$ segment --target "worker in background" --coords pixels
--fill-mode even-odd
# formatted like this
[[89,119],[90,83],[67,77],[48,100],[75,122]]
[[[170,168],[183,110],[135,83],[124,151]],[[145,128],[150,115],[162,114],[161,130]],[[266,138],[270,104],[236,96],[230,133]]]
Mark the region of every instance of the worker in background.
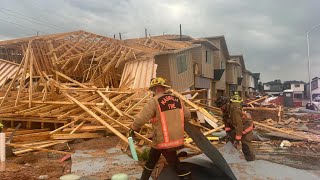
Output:
[[1,133],[4,126],[0,121],[0,133]]
[[240,147],[242,144],[242,151],[247,161],[255,161],[255,154],[251,142],[253,138],[253,130],[254,128],[253,121],[249,113],[242,111],[242,98],[238,95],[234,95],[230,100],[225,97],[221,97],[216,100],[216,104],[223,112],[223,120],[225,125],[225,129],[227,134],[227,141],[231,141],[236,149],[240,149]]
[[190,111],[184,106],[182,101],[178,97],[166,92],[166,89],[170,87],[166,83],[165,79],[158,77],[151,80],[150,88],[154,93],[154,97],[149,100],[139,114],[135,116],[135,120],[131,126],[130,135],[134,136],[134,131],[138,131],[144,124],[150,121],[152,125],[153,132],[152,145],[147,162],[145,164],[141,179],[142,180],[148,180],[162,153],[170,167],[173,167],[180,178],[181,179],[191,179],[191,171],[181,164],[177,156],[176,151],[183,148],[184,142],[184,121],[188,121],[190,118]]
[[243,101],[241,97],[239,95],[237,91],[233,92],[233,95],[232,95],[230,100],[235,103],[239,103],[238,104],[242,109],[242,105]]

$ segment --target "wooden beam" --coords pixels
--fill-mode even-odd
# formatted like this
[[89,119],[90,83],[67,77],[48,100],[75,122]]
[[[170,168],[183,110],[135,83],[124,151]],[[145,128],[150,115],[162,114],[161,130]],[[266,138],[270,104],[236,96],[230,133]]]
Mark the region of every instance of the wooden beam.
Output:
[[69,99],[75,103],[84,110],[90,115],[100,122],[103,125],[107,127],[107,129],[108,129],[116,135],[122,140],[126,142],[127,144],[128,142],[128,141],[126,137],[118,131],[115,129],[101,118],[98,116],[88,108],[79,101],[67,93],[65,92],[63,92],[65,96],[69,98]]
[[[9,143],[10,144],[6,144],[9,146],[21,148],[25,148],[25,150],[36,150],[46,152],[61,154],[67,154],[65,155],[72,154],[74,153],[61,151],[53,150],[46,149],[39,147],[32,147],[24,145],[19,144]],[[17,151],[19,152],[14,152],[14,154],[18,155],[24,153],[21,151]]]
[[87,139],[103,137],[103,134],[95,133],[80,133],[76,134],[52,134],[51,137],[52,139],[61,140],[78,139]]
[[[101,114],[107,117],[111,120],[113,121],[121,127],[129,132],[130,128],[123,124],[119,121],[121,118],[121,117],[116,120],[103,111],[97,107],[92,107]],[[135,135],[140,138],[144,140],[148,143],[151,144],[152,142],[151,140],[136,132],[135,131]]]
[[255,110],[260,111],[258,110],[263,111],[278,111],[279,109],[278,108],[274,108],[262,107],[243,107],[243,110]]
[[194,103],[189,100],[179,93],[172,89],[168,90],[178,97],[184,101],[192,107],[196,109],[200,112],[205,116],[211,120],[216,123],[217,122],[219,121],[209,113],[203,108],[198,106]]
[[82,122],[75,128],[69,133],[72,134],[80,128],[81,128],[81,126],[87,121],[84,121]]
[[262,97],[258,99],[248,102],[247,104],[252,104],[252,103],[260,101],[264,99],[268,98],[268,96],[263,96],[265,97]]
[[110,99],[106,97],[101,91],[97,90],[97,92],[112,109],[120,115],[118,116],[123,116],[122,112],[109,100]]
[[77,121],[79,120],[77,119],[78,120],[74,120],[72,121],[67,124],[66,124],[63,126],[59,127],[59,128],[54,130],[49,133],[50,134],[52,134],[63,129],[63,128],[67,127],[72,124],[76,122]]
[[309,141],[320,142],[320,139],[311,139],[305,136],[301,135],[299,135],[293,132],[287,131],[277,128],[267,125],[254,121],[254,124],[268,129],[271,130],[280,132],[291,135],[298,137],[303,138]]

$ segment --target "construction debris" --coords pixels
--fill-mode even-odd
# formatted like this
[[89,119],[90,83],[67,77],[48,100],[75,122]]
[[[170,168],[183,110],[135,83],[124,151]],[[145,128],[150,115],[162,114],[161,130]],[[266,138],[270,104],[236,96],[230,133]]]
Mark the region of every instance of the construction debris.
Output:
[[[0,120],[5,126],[4,132],[9,140],[8,145],[16,156],[24,157],[38,153],[53,156],[55,160],[60,159],[59,163],[68,163],[68,158],[73,157],[73,161],[81,154],[90,153],[88,149],[77,151],[77,143],[90,148],[94,147],[89,139],[95,140],[99,144],[101,139],[106,140],[108,136],[115,136],[120,138],[111,144],[126,151],[128,147],[128,132],[136,114],[140,111],[152,95],[148,88],[150,80],[156,76],[157,65],[153,60],[154,55],[168,51],[183,49],[193,45],[189,42],[168,40],[157,37],[135,39],[123,41],[114,39],[83,31],[77,31],[68,33],[40,36],[0,42],[0,49],[9,49],[0,55],[0,108]],[[285,115],[285,109],[266,97],[247,101],[244,110],[250,113],[255,121],[256,131],[262,136],[269,135],[270,139],[259,137],[271,146],[265,149],[261,148],[261,152],[272,152],[271,144],[278,148],[282,140],[292,138],[296,141],[300,141],[300,145],[309,149],[315,149],[311,145],[320,142],[319,134],[317,133],[320,122],[315,117],[291,116]],[[220,142],[221,138],[219,134],[225,134],[221,110],[211,105],[213,98],[207,99],[198,95],[208,90],[192,90],[181,93],[171,89],[169,91],[183,100],[185,104],[194,115],[190,122],[199,132],[213,141],[204,145],[208,147],[210,143],[221,147],[225,142]],[[143,154],[145,147],[151,143],[152,131],[150,124],[146,124],[136,135],[136,148],[139,153]],[[189,135],[185,134],[185,146],[188,150],[187,156],[196,155],[202,153]],[[58,175],[46,174],[40,171],[41,178],[50,177],[58,177]],[[226,172],[231,172],[223,162],[219,167],[224,167]],[[25,179],[23,175],[18,174],[14,179]],[[296,142],[289,140],[292,148],[297,146]],[[30,165],[34,160],[21,163]],[[21,122],[21,128],[14,129]],[[107,146],[99,153],[105,153]],[[263,146],[257,143],[257,149]],[[110,178],[111,173],[104,177]],[[74,168],[72,172],[79,173]],[[66,175],[71,172],[62,172]],[[287,142],[282,146],[288,146]],[[235,178],[230,173],[230,177]]]

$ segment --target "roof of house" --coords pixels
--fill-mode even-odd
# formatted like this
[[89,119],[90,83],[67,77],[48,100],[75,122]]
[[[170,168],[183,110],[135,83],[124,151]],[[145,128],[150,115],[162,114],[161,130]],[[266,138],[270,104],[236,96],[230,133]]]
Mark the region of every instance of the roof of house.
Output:
[[241,64],[235,60],[233,59],[229,60],[227,60],[227,63],[230,64],[234,64],[240,66],[241,66]]
[[252,73],[253,78],[258,79],[259,81],[260,77],[260,73]]
[[128,46],[142,51],[148,53],[152,54],[166,51],[170,51],[175,50],[188,48],[192,46],[192,43],[187,41],[183,41],[169,40],[165,38],[160,38],[160,36],[156,37],[140,38],[136,38],[124,40],[124,44]]
[[155,56],[167,54],[170,54],[179,53],[179,52],[195,48],[201,46],[197,44],[193,44],[193,45],[183,48],[174,50],[162,51],[156,52],[152,54]]
[[240,63],[242,67],[242,70],[245,71],[246,69],[244,61],[243,55],[231,55],[230,58],[237,58],[235,59],[239,58]]
[[264,85],[282,85],[281,81],[280,81],[274,80],[276,81],[272,81],[265,83],[262,84]]
[[194,39],[195,38],[190,37],[192,36],[186,35],[181,35],[181,38],[180,35],[176,34],[169,34],[167,35],[161,35],[155,36],[151,36],[151,38],[157,38],[169,40],[173,40],[180,41],[180,37],[181,39],[181,41],[190,41]]
[[292,80],[290,81],[286,81],[282,84],[305,84],[305,82],[301,81]]
[[229,60],[230,56],[229,52],[228,50],[226,41],[224,36],[223,35],[221,36],[214,36],[206,37],[202,37],[202,39],[215,40],[220,40],[221,44],[222,49],[221,47],[220,49],[224,54],[227,60],[228,58]]
[[194,44],[203,44],[207,46],[213,50],[219,50],[214,44],[206,39],[195,39],[190,41]]

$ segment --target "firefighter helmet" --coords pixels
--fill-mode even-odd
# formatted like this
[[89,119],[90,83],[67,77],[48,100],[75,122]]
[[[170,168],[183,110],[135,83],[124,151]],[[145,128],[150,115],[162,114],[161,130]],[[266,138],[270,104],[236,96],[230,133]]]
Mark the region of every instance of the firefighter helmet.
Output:
[[166,80],[165,79],[161,77],[157,77],[157,78],[152,79],[150,83],[150,88],[157,86],[161,86],[165,87],[170,88],[170,86],[166,85]]
[[241,97],[239,96],[238,92],[234,92],[234,96],[233,94],[230,100],[231,102],[235,102],[242,103],[243,101]]

